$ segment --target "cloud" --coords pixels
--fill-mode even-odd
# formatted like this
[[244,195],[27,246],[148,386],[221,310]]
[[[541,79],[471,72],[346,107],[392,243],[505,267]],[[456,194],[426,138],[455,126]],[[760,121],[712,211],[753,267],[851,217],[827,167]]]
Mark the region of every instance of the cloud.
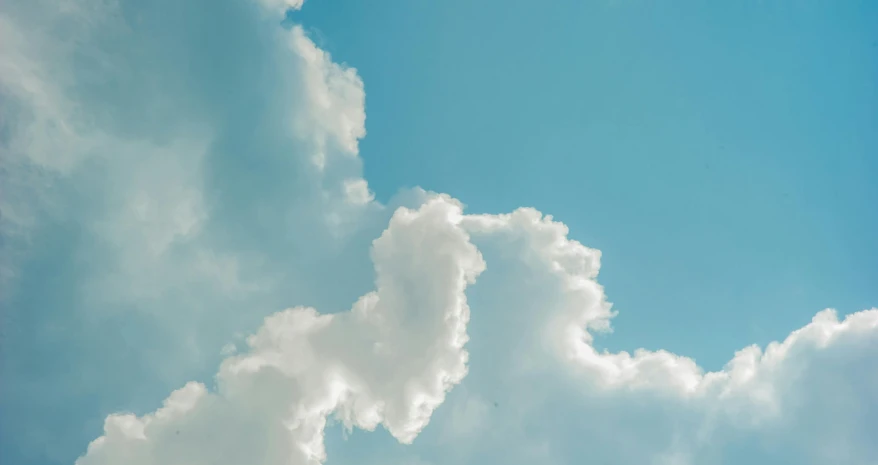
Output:
[[201,383],[190,383],[170,396],[159,411],[141,418],[130,415],[112,415],[105,421],[105,435],[93,442],[78,465],[125,463],[138,464],[231,464],[249,460],[267,464],[320,463],[326,458],[323,437],[327,416],[334,413],[345,426],[372,430],[381,423],[401,442],[410,443],[427,423],[434,409],[442,403],[446,392],[466,375],[465,327],[470,315],[463,290],[485,267],[480,255],[457,224],[462,217],[459,204],[445,197],[435,197],[416,211],[401,208],[395,213],[386,232],[374,242],[372,254],[376,270],[376,291],[362,296],[348,313],[322,315],[312,308],[294,308],[268,317],[260,330],[248,340],[250,352],[226,359],[217,376],[218,392],[211,395]]
[[[878,353],[878,309],[864,311],[840,319],[829,309],[779,343],[741,349],[721,372],[705,372],[690,358],[665,351],[605,352],[594,348],[594,333],[610,331],[614,312],[598,282],[601,254],[569,238],[566,225],[527,207],[507,214],[466,214],[459,200],[415,188],[383,204],[376,201],[362,172],[358,143],[365,135],[365,90],[355,69],[337,64],[297,26],[285,30],[279,23],[285,11],[302,7],[302,1],[150,2],[87,0],[72,3],[11,1],[0,6],[0,145],[2,162],[3,344],[2,455],[8,462],[101,464],[202,463],[506,463],[709,464],[738,463],[869,464],[878,462],[878,450],[868,432],[878,427],[878,381],[873,354]],[[355,431],[380,429],[390,432],[393,443],[376,431],[367,436],[382,447],[365,447]],[[349,443],[332,442],[338,427],[352,432]],[[236,335],[251,333],[244,348]]]
[[[507,327],[503,333],[524,336],[490,340],[473,352],[472,377],[488,364],[494,368],[489,376],[471,384],[464,381],[468,396],[505,396],[483,427],[489,434],[477,435],[470,460],[527,463],[522,457],[536,444],[544,444],[545,460],[568,464],[587,457],[598,463],[683,463],[687,464],[752,463],[875,463],[878,450],[867,437],[878,421],[878,377],[860,372],[876,365],[871,355],[878,351],[878,308],[855,313],[839,320],[834,310],[820,311],[809,325],[792,332],[785,340],[761,348],[753,346],[740,350],[720,372],[704,372],[692,359],[664,351],[608,352],[593,348],[591,331],[607,331],[613,314],[597,279],[601,254],[567,238],[567,227],[528,208],[505,215],[468,215],[461,223],[484,252],[488,268],[482,279],[491,279],[491,269],[500,269],[497,285],[482,296],[472,296],[476,322],[481,308],[488,313],[482,327]],[[488,353],[489,360],[479,361],[479,352]]]
[[[573,462],[584,450],[599,463],[693,464],[777,460],[799,463],[872,463],[878,450],[866,437],[875,419],[878,378],[858,375],[878,348],[878,310],[859,312],[839,321],[832,310],[820,312],[810,324],[762,350],[751,346],[740,351],[721,372],[703,373],[691,359],[665,352],[601,353],[592,348],[586,327],[606,330],[611,313],[596,279],[600,254],[566,238],[566,227],[528,208],[506,215],[462,215],[458,203],[441,196],[431,198],[419,211],[400,209],[373,248],[378,291],[363,297],[349,314],[320,315],[312,309],[293,309],[271,317],[250,341],[251,353],[225,361],[218,376],[219,394],[200,394],[221,404],[243,402],[240,408],[215,407],[202,414],[222,416],[202,423],[220,430],[194,430],[196,437],[222,437],[231,450],[222,453],[193,441],[193,452],[175,452],[166,458],[161,451],[177,451],[163,442],[168,430],[197,421],[183,414],[159,422],[162,410],[143,418],[116,416],[108,418],[105,435],[93,444],[81,463],[115,463],[140,446],[146,463],[171,462],[181,456],[194,463],[223,463],[219,458],[250,450],[269,454],[260,463],[318,463],[325,458],[323,441],[326,417],[335,412],[345,425],[371,430],[381,423],[400,441],[408,444],[422,430],[447,391],[466,375],[465,326],[468,319],[464,290],[482,271],[484,264],[469,235],[506,252],[506,263],[500,263],[504,293],[491,299],[518,301],[511,309],[496,301],[493,328],[507,325],[491,363],[501,369],[489,381],[469,386],[467,395],[449,411],[437,443],[470,443],[466,459],[440,452],[431,463],[457,463],[478,460]],[[225,432],[228,425],[242,424],[268,442],[251,446],[247,434]],[[507,418],[493,414],[482,399],[499,389],[504,397],[493,409]],[[434,386],[425,398],[412,386]],[[248,416],[263,409],[271,415]],[[258,407],[247,402],[265,402],[270,406]],[[292,448],[274,454],[273,447]],[[524,318],[508,318],[508,311]],[[841,389],[848,399],[837,399]]]
[[[1,430],[0,450],[35,454],[28,460],[64,462],[79,453],[82,444],[98,432],[104,412],[120,409],[142,410],[188,379],[209,377],[223,347],[236,333],[253,331],[267,315],[294,302],[317,304],[337,311],[370,286],[368,245],[383,229],[393,211],[376,202],[361,174],[356,141],[365,134],[363,84],[354,71],[335,63],[297,27],[286,30],[248,2],[135,2],[106,0],[54,1],[8,1],[0,5],[0,160],[0,295],[5,379]],[[67,413],[52,420],[50,410]],[[316,285],[333,279],[337,287]],[[59,394],[50,386],[68,386]],[[81,367],[77,373],[63,367]]]
[[282,14],[289,10],[300,10],[304,3],[304,0],[255,0],[270,13],[278,14]]

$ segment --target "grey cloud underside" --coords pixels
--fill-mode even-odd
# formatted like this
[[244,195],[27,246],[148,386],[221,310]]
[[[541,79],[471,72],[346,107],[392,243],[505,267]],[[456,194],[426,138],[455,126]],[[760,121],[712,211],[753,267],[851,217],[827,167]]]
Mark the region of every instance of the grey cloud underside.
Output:
[[[355,70],[336,64],[299,29],[278,27],[278,13],[302,4],[288,1],[140,2],[85,0],[66,5],[41,0],[0,5],[3,191],[2,202],[4,328],[3,378],[13,379],[3,396],[3,451],[13,444],[34,452],[16,459],[60,464],[77,453],[79,465],[130,464],[485,463],[731,464],[743,463],[870,464],[878,462],[878,448],[868,434],[878,426],[878,310],[863,311],[839,321],[831,310],[819,313],[811,324],[763,350],[745,347],[721,372],[705,373],[690,359],[666,352],[600,353],[591,346],[592,333],[609,329],[613,312],[597,280],[601,253],[569,239],[566,226],[530,208],[500,215],[467,215],[457,199],[413,189],[384,205],[373,200],[361,172],[357,143],[365,134],[364,92]],[[337,443],[333,424],[354,430],[350,442]],[[366,447],[358,430],[387,429],[367,435],[382,447]],[[231,340],[242,351],[221,357],[219,350]],[[146,408],[175,388],[161,409]],[[70,433],[84,417],[86,438]],[[95,424],[108,412],[123,410],[105,419],[103,436]]]

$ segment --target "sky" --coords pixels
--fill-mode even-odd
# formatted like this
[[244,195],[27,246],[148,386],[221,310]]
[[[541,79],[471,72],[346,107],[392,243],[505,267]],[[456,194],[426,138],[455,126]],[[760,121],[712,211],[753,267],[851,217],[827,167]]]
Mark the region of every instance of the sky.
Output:
[[532,464],[689,465],[753,464],[874,465],[878,458],[878,260],[878,3],[857,0],[778,2],[513,1],[177,0],[10,0],[0,8],[0,463],[100,465]]

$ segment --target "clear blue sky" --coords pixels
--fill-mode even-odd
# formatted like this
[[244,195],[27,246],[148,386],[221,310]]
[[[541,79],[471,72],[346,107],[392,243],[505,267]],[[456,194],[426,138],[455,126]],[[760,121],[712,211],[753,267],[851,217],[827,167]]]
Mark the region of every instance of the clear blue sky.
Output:
[[601,281],[620,313],[614,324],[620,329],[604,344],[612,349],[663,348],[691,355],[708,368],[719,369],[740,346],[777,340],[827,306],[846,314],[869,307],[878,297],[878,3],[866,1],[733,2],[561,1],[402,1],[362,2],[317,0],[293,15],[335,59],[356,67],[367,87],[367,135],[361,147],[366,177],[382,199],[403,187],[418,186],[455,195],[476,212],[508,211],[518,206],[534,206],[568,224],[575,239],[603,251]]

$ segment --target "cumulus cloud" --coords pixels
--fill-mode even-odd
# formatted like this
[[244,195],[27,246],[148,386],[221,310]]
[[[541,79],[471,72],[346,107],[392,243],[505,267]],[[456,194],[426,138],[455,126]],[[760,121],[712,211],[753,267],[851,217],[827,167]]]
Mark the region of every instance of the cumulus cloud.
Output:
[[[0,234],[0,302],[3,306],[3,378],[16,380],[4,384],[2,430],[22,432],[0,437],[0,449],[31,451],[33,460],[65,461],[90,432],[72,410],[90,408],[95,422],[103,409],[136,408],[188,379],[208,376],[223,347],[236,333],[253,331],[265,316],[293,302],[318,303],[335,311],[369,287],[368,243],[380,233],[392,212],[375,201],[362,175],[356,140],[364,135],[364,86],[354,70],[337,64],[311,42],[301,28],[282,29],[278,18],[247,2],[137,2],[106,0],[63,1],[8,1],[0,5]],[[70,387],[59,395],[34,396],[54,384]],[[49,410],[72,411],[60,420],[49,420]],[[55,366],[80,366],[85,372],[72,373]],[[315,284],[332,278],[336,288]]]
[[[458,203],[441,196],[429,199],[419,210],[398,209],[385,233],[373,245],[378,290],[361,298],[348,314],[320,315],[315,310],[298,308],[272,316],[250,341],[250,353],[225,360],[217,377],[218,393],[209,395],[203,385],[191,385],[169,397],[164,408],[141,419],[130,415],[111,416],[105,426],[105,436],[95,441],[81,463],[100,464],[145,457],[144,462],[224,463],[221,458],[241,453],[267,464],[320,463],[325,457],[323,437],[327,417],[334,413],[346,426],[372,430],[381,423],[400,441],[408,444],[422,430],[448,390],[466,375],[466,324],[469,315],[463,290],[484,270],[481,255],[470,241],[470,234],[507,252],[503,286],[519,305],[501,309],[525,316],[516,320],[499,313],[491,326],[517,325],[511,332],[523,337],[496,340],[504,356],[491,360],[502,372],[452,407],[437,442],[476,440],[466,459],[440,454],[431,461],[446,464],[488,459],[527,464],[534,460],[570,464],[584,450],[599,463],[703,464],[742,461],[788,460],[797,463],[872,463],[878,451],[866,437],[875,418],[878,376],[858,376],[858,368],[869,367],[878,346],[878,310],[859,312],[839,321],[832,309],[818,313],[810,324],[764,350],[752,346],[739,352],[721,372],[704,373],[691,359],[666,352],[611,353],[594,350],[587,329],[607,330],[612,313],[596,280],[600,253],[567,238],[566,227],[534,210],[523,209],[507,215],[462,215]],[[181,441],[167,431],[185,430],[191,422],[193,436],[222,438],[212,449],[197,441],[182,441],[191,450],[183,451],[164,441]],[[504,391],[503,407],[515,420],[496,417],[483,399],[493,383]],[[541,291],[534,292],[515,271],[516,262]],[[192,407],[171,409],[177,397],[193,398]],[[228,432],[232,425],[246,425],[247,431],[259,431],[258,440],[243,432]],[[198,420],[199,415],[210,415],[213,421]],[[196,408],[203,402],[211,409]]]
[[[485,426],[487,441],[471,452],[480,459],[527,463],[517,457],[531,450],[517,445],[542,443],[545,461],[572,464],[584,454],[597,463],[670,463],[693,464],[750,463],[875,463],[878,451],[868,436],[878,420],[878,377],[857,372],[876,367],[872,355],[878,352],[878,308],[855,313],[839,321],[835,310],[820,311],[811,323],[763,349],[752,345],[739,351],[720,372],[705,372],[692,359],[664,351],[608,352],[594,349],[592,331],[607,331],[613,314],[596,279],[600,264],[600,253],[567,238],[566,226],[527,208],[510,214],[466,216],[462,224],[477,242],[495,253],[486,253],[488,280],[493,266],[502,268],[503,291],[491,290],[490,302],[503,306],[503,313],[489,316],[488,326],[510,325],[507,314],[519,314],[520,338],[490,341],[491,365],[505,364],[505,369],[480,382],[481,389],[466,385],[478,395],[497,395],[498,390],[510,395],[503,401],[509,411],[497,412]],[[527,426],[525,433],[510,425],[509,416]],[[498,453],[503,443],[513,450]],[[477,371],[478,356],[476,351],[472,370]],[[505,386],[532,386],[526,389],[509,389]]]
[[[566,225],[529,207],[505,214],[466,214],[459,200],[413,189],[384,204],[377,202],[362,174],[358,143],[365,135],[365,88],[355,69],[335,63],[300,27],[280,27],[284,11],[303,7],[300,0],[149,2],[90,0],[68,3],[12,0],[0,6],[0,135],[4,329],[4,365],[3,428],[3,452],[13,443],[34,455],[12,456],[18,461],[69,463],[77,455],[79,465],[132,464],[500,463],[715,464],[731,463],[878,464],[878,447],[868,433],[878,427],[878,309],[839,318],[828,309],[778,343],[741,349],[720,372],[704,372],[693,359],[665,351],[606,352],[594,348],[594,333],[610,331],[614,312],[597,280],[602,255],[570,238]],[[387,430],[397,443],[376,448],[327,445],[329,432],[338,429]],[[78,426],[103,421],[103,432]],[[252,333],[244,345],[234,339],[241,333]],[[173,389],[159,410],[150,407]]]
[[408,443],[423,429],[435,408],[442,403],[446,392],[466,375],[466,325],[470,314],[463,291],[485,267],[480,255],[458,224],[461,218],[460,206],[446,197],[435,197],[416,211],[401,208],[394,215],[386,232],[372,245],[376,271],[376,290],[360,298],[348,313],[322,315],[312,308],[293,308],[267,318],[262,328],[248,340],[250,352],[225,360],[217,376],[218,392],[209,394],[203,384],[191,383],[173,393],[156,413],[140,418],[130,415],[113,415],[105,422],[105,435],[93,442],[78,465],[121,463],[146,464],[217,464],[250,461],[267,464],[320,463],[325,459],[323,435],[328,416],[333,413],[346,426],[372,430],[381,423],[400,441]]

